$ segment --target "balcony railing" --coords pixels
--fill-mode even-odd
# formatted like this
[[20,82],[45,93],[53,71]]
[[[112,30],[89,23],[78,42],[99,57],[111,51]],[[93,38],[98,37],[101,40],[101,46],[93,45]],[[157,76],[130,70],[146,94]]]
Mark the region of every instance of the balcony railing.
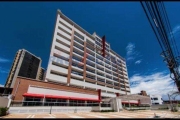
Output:
[[113,83],[115,84],[113,85],[118,87],[119,85],[119,83]]
[[106,78],[112,79],[112,76],[110,76],[106,75]]
[[87,39],[86,38],[86,42],[92,46],[94,46],[94,43],[91,42]]
[[71,73],[76,75],[83,76],[83,73],[81,72],[79,72],[72,70]]
[[88,61],[86,61],[86,64],[92,67],[95,67],[95,64],[93,64]]
[[79,43],[84,46],[84,42],[79,38],[75,36],[74,38],[74,42],[75,41]]
[[96,63],[99,65],[104,66],[103,63],[103,61],[100,61],[96,59]]
[[104,74],[98,71],[97,70],[97,74],[104,77]]
[[106,80],[106,83],[109,84],[113,85],[113,82],[109,81]]
[[84,37],[75,31],[74,34],[75,35],[81,39],[84,40]]
[[86,68],[86,72],[87,71],[95,74],[95,70],[92,70],[88,68]]
[[75,42],[74,41],[74,46],[79,49],[83,51],[84,51],[84,47],[79,44]]
[[82,56],[84,56],[84,51],[82,49],[78,48],[75,46],[74,47],[73,52],[75,52],[81,55]]
[[84,65],[73,62],[72,65],[74,67],[78,67],[76,68],[83,69],[84,67]]
[[97,81],[104,82],[105,84],[105,80],[98,77],[97,76]]
[[111,74],[111,72],[107,70],[105,70],[105,72]]
[[118,83],[119,81],[119,79],[113,77],[113,80],[117,81]]
[[86,77],[91,79],[96,80],[96,77],[88,74],[86,74]]

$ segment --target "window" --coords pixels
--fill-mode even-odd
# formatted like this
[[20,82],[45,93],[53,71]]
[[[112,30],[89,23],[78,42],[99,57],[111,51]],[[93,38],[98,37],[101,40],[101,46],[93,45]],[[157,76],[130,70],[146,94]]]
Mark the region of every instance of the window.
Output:
[[23,104],[23,106],[41,106],[42,104],[41,98],[35,97],[25,97]]
[[153,98],[154,100],[158,100],[158,98]]

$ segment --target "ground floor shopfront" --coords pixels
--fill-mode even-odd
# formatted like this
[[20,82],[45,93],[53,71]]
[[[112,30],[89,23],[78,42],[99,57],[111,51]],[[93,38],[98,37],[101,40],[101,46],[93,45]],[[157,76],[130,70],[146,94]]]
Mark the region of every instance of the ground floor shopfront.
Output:
[[[27,78],[19,77],[17,77],[12,93],[12,97],[11,106],[93,106],[110,107],[112,103],[109,101],[110,102],[105,102],[102,100],[101,91],[100,89],[96,90],[85,89],[81,88],[74,87],[70,85],[69,86],[56,83],[52,83],[48,82],[35,80]],[[123,101],[122,99],[120,104],[124,106],[131,104],[132,105],[139,105],[139,104],[138,100]]]

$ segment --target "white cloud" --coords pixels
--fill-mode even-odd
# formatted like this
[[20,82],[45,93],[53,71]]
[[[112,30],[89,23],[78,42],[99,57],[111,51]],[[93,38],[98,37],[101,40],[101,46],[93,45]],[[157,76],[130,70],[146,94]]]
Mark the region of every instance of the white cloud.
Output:
[[131,43],[128,43],[127,48],[126,46],[127,55],[126,53],[127,57],[127,60],[133,60],[134,58],[133,54],[134,55],[135,44]]
[[[177,90],[176,86],[173,85],[175,84],[170,84],[174,81],[170,78],[170,75],[164,72],[157,72],[159,73],[155,73],[150,75],[140,75],[136,74],[131,77],[130,76],[131,88],[131,93],[138,93],[142,90],[144,90],[148,93],[146,94],[154,94],[167,95],[167,93],[168,93],[174,89],[175,90]],[[136,83],[137,84],[132,84],[132,83]]]
[[0,87],[4,87],[4,85],[0,84]]
[[0,57],[0,63],[10,62],[8,61],[10,60]]
[[177,26],[173,28],[172,32],[169,34],[174,34],[175,35],[179,33],[180,31],[180,25],[177,25]]
[[130,42],[130,44],[129,42],[127,46],[126,47],[126,53],[127,51],[126,56],[126,60],[128,61],[136,59],[136,58],[141,56],[143,55],[139,55],[139,52],[135,50],[135,44]]
[[0,73],[8,73],[8,70],[1,67],[0,68]]
[[136,64],[140,64],[142,61],[143,60],[138,60],[134,63]]

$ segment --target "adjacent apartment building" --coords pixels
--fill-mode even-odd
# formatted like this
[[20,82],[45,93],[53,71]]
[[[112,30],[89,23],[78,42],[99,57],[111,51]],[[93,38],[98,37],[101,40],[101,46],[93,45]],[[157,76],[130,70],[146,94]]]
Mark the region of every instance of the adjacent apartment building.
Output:
[[74,22],[67,17],[58,9],[55,27],[54,34],[52,42],[50,56],[46,76],[45,80],[47,81],[65,84],[65,85],[69,86],[73,86],[85,89],[89,89],[96,90],[101,89],[101,94],[102,98],[110,97],[114,97],[118,94],[130,94],[130,90],[127,69],[125,59],[112,50],[110,44],[105,41],[105,37],[101,38],[95,33],[92,35],[90,34]]
[[14,86],[15,81],[17,78],[17,76],[20,76],[29,78],[42,80],[43,78],[44,73],[44,69],[42,67],[41,69],[41,64],[42,60],[38,57],[36,56],[24,49],[19,49],[21,50],[18,50],[15,57],[11,68],[6,81],[5,86],[7,88],[13,88]]

